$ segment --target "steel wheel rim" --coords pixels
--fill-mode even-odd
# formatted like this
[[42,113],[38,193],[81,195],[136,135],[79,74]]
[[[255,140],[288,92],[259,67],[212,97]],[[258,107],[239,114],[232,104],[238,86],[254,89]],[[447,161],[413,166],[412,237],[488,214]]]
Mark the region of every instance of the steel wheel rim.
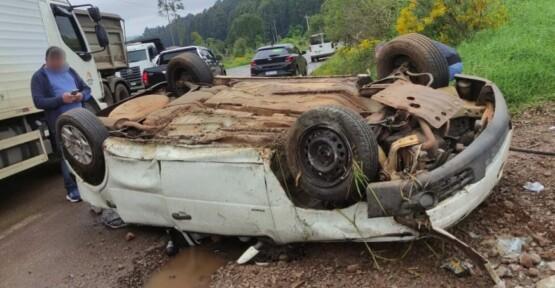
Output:
[[346,138],[332,128],[325,126],[317,126],[306,131],[300,138],[299,147],[299,158],[304,172],[312,177],[305,177],[305,179],[314,179],[316,183],[312,183],[322,187],[332,187],[343,181],[346,177],[351,169],[351,163],[352,153],[349,143]]
[[72,125],[63,125],[61,133],[62,143],[65,149],[70,156],[74,159],[81,164],[86,165],[90,164],[92,161],[92,149],[88,140],[84,135],[79,129]]

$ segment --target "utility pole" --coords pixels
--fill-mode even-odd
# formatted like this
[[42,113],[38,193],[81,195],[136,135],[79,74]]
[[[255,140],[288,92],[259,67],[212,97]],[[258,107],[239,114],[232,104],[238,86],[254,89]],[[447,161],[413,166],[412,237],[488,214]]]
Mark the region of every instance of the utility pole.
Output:
[[308,15],[305,15],[306,23],[307,27],[307,31],[308,33],[310,32],[310,28],[309,17]]

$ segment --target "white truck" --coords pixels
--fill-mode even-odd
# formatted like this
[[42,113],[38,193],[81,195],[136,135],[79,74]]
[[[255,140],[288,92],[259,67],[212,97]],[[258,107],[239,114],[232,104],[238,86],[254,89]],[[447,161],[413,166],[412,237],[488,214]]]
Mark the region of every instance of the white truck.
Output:
[[312,62],[317,62],[324,58],[331,56],[336,53],[337,46],[334,42],[327,40],[324,33],[319,33],[311,36],[310,39],[309,56]]
[[[53,150],[48,139],[51,134],[44,124],[43,113],[35,107],[31,96],[30,81],[33,74],[44,63],[45,51],[51,45],[59,46],[66,51],[68,64],[78,73],[91,88],[95,98],[86,105],[95,108],[107,106],[98,100],[103,98],[102,83],[93,54],[94,50],[88,43],[87,38],[75,15],[75,6],[71,6],[66,0],[1,0],[0,5],[0,180],[48,161],[48,154]],[[79,5],[79,7],[89,7],[88,12],[90,18],[95,20],[95,33],[98,46],[103,49],[108,46],[108,34],[103,26],[97,24],[101,17],[99,10],[91,5]]]
[[131,83],[121,76],[119,71],[127,71],[129,67],[128,62],[128,55],[126,49],[126,39],[124,29],[123,19],[119,15],[108,13],[101,13],[101,19],[100,23],[106,30],[109,40],[109,44],[104,50],[99,45],[95,28],[97,23],[91,18],[86,10],[74,10],[75,15],[84,33],[89,46],[92,51],[100,51],[93,54],[97,69],[101,76],[103,85],[104,100],[107,104],[111,105],[121,101],[127,98],[131,95]]
[[154,43],[148,42],[138,42],[136,43],[130,43],[127,45],[127,49],[129,68],[124,70],[119,71],[117,75],[125,79],[129,84],[132,90],[136,91],[144,88],[142,78],[143,73],[145,69],[156,66],[156,58],[160,51]]

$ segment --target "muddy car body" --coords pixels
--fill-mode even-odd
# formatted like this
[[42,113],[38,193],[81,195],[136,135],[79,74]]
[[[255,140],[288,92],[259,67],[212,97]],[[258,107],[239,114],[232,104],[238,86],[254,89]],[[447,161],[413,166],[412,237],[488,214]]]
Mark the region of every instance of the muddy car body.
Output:
[[[183,80],[180,88],[169,82],[170,91],[187,91],[182,93],[140,95],[99,113],[97,119],[79,110],[66,115],[58,123],[59,136],[64,143],[64,154],[76,174],[83,199],[95,206],[116,209],[126,223],[167,227],[194,233],[253,237],[283,243],[318,241],[394,241],[415,239],[422,235],[417,230],[399,222],[398,218],[413,219],[426,214],[434,226],[446,228],[455,224],[466,216],[488,196],[500,178],[509,149],[512,131],[503,93],[492,83],[481,78],[459,75],[453,85],[446,87],[431,75],[397,69],[375,82],[368,76],[351,77],[251,78],[217,77],[213,79],[193,79],[199,86]],[[72,140],[76,130],[80,131],[76,141]],[[429,77],[425,82],[416,77]]]

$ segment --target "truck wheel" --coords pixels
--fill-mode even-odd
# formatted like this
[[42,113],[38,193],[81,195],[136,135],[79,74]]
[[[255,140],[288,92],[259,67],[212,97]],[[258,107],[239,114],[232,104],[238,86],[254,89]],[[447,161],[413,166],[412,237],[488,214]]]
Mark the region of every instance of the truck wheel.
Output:
[[117,84],[115,88],[114,98],[116,101],[116,103],[120,103],[119,102],[128,98],[129,98],[130,94],[130,92],[125,85],[120,83],[121,84]]
[[197,55],[190,53],[184,53],[173,58],[169,63],[167,67],[167,83],[168,91],[172,92],[180,96],[188,92],[190,90],[185,83],[189,82],[197,84],[212,84],[214,78],[212,72],[206,63]]
[[[447,61],[440,51],[428,37],[417,33],[413,33],[397,37],[383,46],[377,57],[377,68],[379,78],[383,78],[388,76],[404,64],[408,64],[409,71],[415,73],[431,73],[434,79],[431,86],[434,88],[446,87],[449,83],[449,74]],[[425,85],[430,81],[429,77],[424,76],[415,78],[415,82],[420,84]]]
[[115,102],[114,96],[108,84],[103,84],[103,88],[104,100],[108,106],[111,106],[116,103]]
[[69,163],[78,176],[79,176],[86,182],[92,185],[98,185],[102,183],[105,173],[105,163],[102,144],[109,135],[107,130],[93,113],[83,108],[78,108],[69,111],[61,115],[57,121],[56,132],[56,136],[64,157]]
[[359,114],[345,108],[333,106],[325,106],[305,112],[298,119],[290,132],[286,146],[286,154],[288,166],[298,188],[318,200],[329,201],[338,206],[349,205],[361,200],[365,194],[365,188],[368,183],[376,179],[379,167],[378,156],[378,145],[374,135],[369,126]]

